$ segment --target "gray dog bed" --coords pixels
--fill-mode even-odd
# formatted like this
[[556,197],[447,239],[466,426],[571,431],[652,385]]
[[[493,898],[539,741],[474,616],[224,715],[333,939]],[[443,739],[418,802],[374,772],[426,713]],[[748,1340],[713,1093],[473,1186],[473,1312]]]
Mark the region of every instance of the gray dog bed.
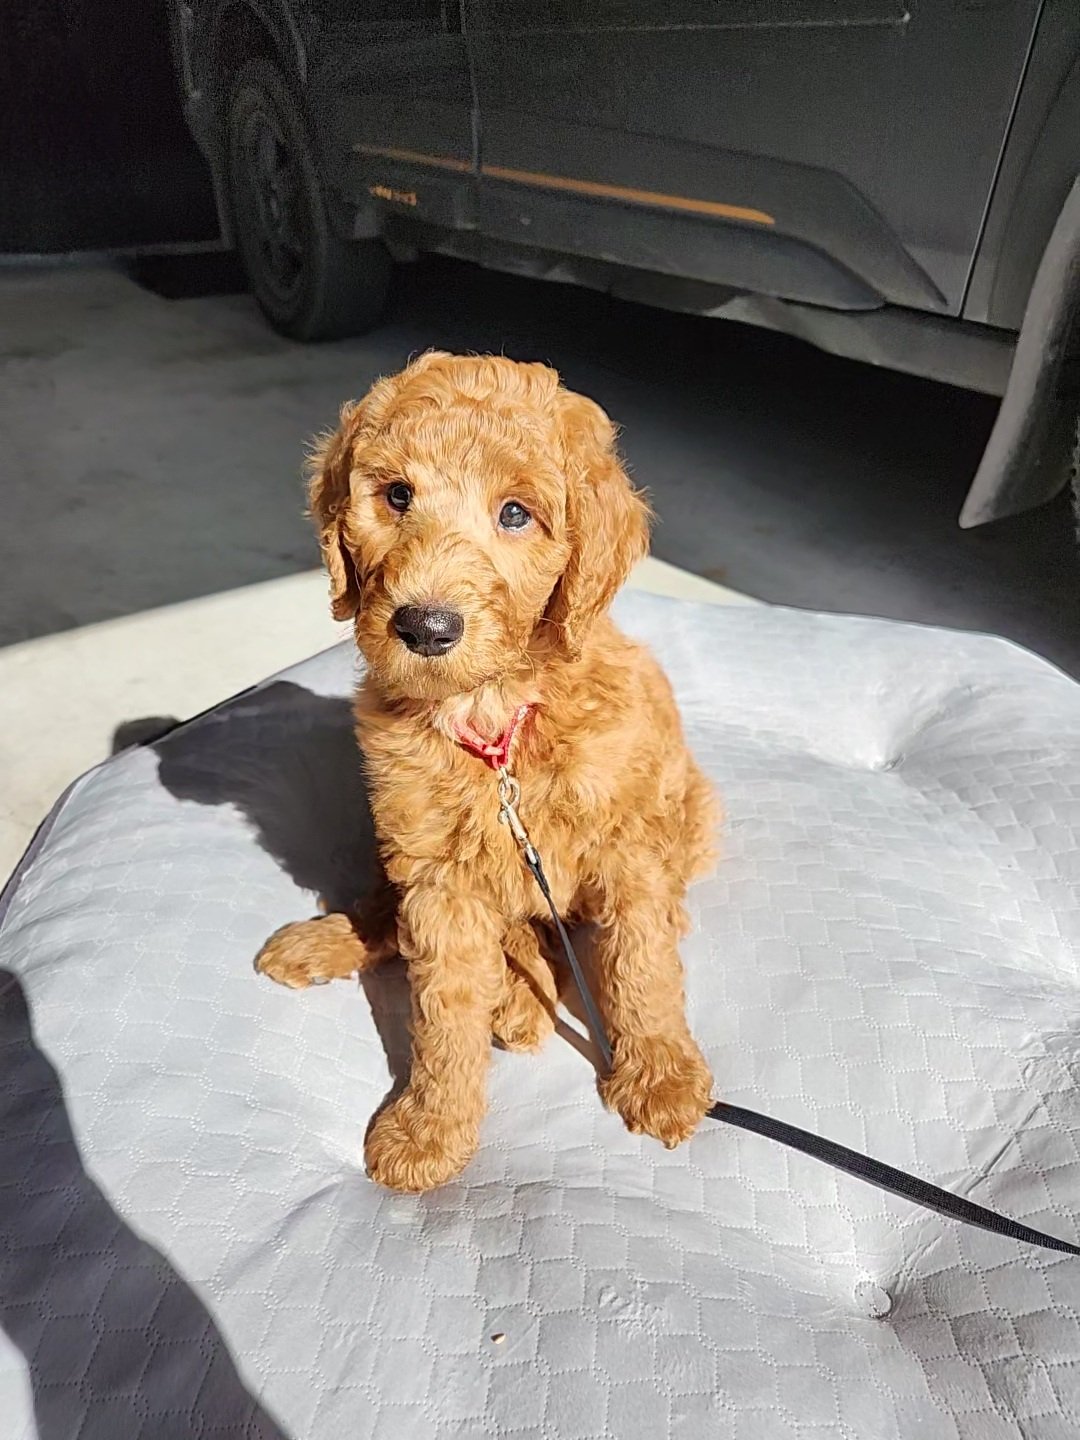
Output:
[[[407,1064],[407,990],[399,962],[365,979],[292,994],[253,974],[252,957],[275,926],[351,898],[370,838],[347,712],[355,658],[344,646],[296,667],[147,749],[125,752],[75,785],[8,889],[0,931],[0,1434],[49,1440],[498,1437],[570,1440],[742,1437],[752,1440],[1067,1437],[1080,1425],[1080,1262],[954,1225],[756,1137],[711,1123],[675,1153],[629,1133],[600,1105],[586,1047],[558,1035],[540,1057],[495,1054],[482,1148],[463,1180],[419,1200],[382,1193],[361,1172],[364,1127]],[[759,610],[713,610],[631,595],[620,602],[622,623],[656,647],[676,686],[690,742],[725,797],[724,860],[692,894],[693,933],[684,946],[691,1018],[725,1098],[799,1123],[1075,1242],[1079,1215],[1080,690],[1050,667],[1002,642],[871,622]]]

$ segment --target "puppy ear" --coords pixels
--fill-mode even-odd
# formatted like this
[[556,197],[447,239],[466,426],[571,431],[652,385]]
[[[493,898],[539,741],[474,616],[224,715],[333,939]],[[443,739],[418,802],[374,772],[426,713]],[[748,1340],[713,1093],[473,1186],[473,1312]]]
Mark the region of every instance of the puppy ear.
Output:
[[615,428],[602,409],[590,399],[562,390],[558,396],[567,488],[567,530],[571,548],[566,567],[548,605],[547,618],[558,627],[563,650],[574,659],[580,654],[588,629],[604,613],[635,564],[648,552],[650,511],[644,496],[633,488],[615,450]]
[[315,524],[325,565],[330,578],[331,612],[334,618],[342,621],[354,618],[360,606],[360,587],[353,558],[344,544],[344,528],[350,496],[350,477],[355,426],[354,421],[360,407],[349,403],[343,407],[337,429],[317,438],[313,443],[307,464],[309,513]]
[[429,351],[419,357],[401,374],[377,380],[360,402],[347,402],[342,408],[337,429],[314,439],[307,462],[309,512],[315,524],[325,565],[331,580],[331,612],[338,621],[354,618],[361,605],[360,578],[346,541],[352,469],[357,447],[366,437],[376,432],[406,378],[448,357],[441,352]]

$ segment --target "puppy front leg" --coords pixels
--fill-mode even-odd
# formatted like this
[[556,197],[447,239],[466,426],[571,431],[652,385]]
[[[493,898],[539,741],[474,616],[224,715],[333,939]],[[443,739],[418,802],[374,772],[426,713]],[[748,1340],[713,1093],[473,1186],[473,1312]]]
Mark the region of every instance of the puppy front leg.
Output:
[[376,1120],[369,1133],[365,1153],[369,1173],[376,1182],[398,1191],[417,1193],[432,1189],[461,1172],[477,1148],[480,1124],[486,1109],[486,1081],[491,1052],[492,1017],[500,997],[503,976],[502,921],[485,903],[473,896],[423,885],[407,891],[400,904],[399,946],[407,961],[412,998],[412,1067],[409,1086]]
[[612,1073],[600,1085],[605,1103],[618,1112],[633,1133],[649,1133],[671,1148],[691,1136],[711,1103],[712,1077],[686,1022],[682,965],[677,946],[683,927],[682,906],[659,888],[654,889],[627,875],[612,875],[605,879],[595,952],[601,984],[600,995],[614,1054]]

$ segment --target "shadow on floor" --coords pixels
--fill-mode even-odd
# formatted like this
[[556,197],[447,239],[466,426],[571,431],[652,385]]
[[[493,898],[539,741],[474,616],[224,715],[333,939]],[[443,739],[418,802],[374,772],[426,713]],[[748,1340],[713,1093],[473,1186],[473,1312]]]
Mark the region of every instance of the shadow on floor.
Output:
[[66,1109],[59,1075],[35,1043],[26,997],[16,975],[0,968],[0,1234],[0,1324],[27,1361],[39,1440],[182,1440],[211,1434],[238,1440],[285,1440],[284,1432],[245,1387],[225,1341],[205,1305],[160,1252],[127,1226],[85,1170]]
[[139,286],[162,299],[177,300],[239,294],[246,292],[246,281],[238,256],[233,251],[207,251],[188,254],[148,254],[123,258],[118,262],[122,270]]

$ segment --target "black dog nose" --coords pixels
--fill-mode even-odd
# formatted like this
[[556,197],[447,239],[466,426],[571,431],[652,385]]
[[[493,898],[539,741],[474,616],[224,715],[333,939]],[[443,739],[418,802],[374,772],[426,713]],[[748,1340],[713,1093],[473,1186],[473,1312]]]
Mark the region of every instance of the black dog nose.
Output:
[[404,606],[395,611],[392,621],[394,629],[407,648],[414,653],[427,657],[443,655],[454,647],[462,637],[464,626],[463,616],[455,611],[437,607],[419,606]]

